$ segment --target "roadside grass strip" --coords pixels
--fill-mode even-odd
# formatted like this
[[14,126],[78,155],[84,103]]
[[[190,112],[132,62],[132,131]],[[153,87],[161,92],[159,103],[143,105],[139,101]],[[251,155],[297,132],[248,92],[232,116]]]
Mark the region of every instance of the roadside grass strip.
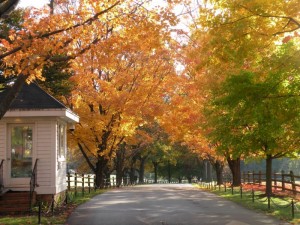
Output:
[[[95,191],[91,191],[90,193],[78,194],[75,196],[74,192],[68,192],[68,204],[62,204],[59,206],[54,208],[53,213],[51,211],[51,206],[42,206],[42,211],[40,219],[40,224],[65,224],[68,217],[76,207],[88,201],[95,196],[103,193],[108,190],[98,189]],[[38,224],[38,207],[34,207],[32,214],[31,216],[25,215],[18,215],[0,216],[0,225],[19,225],[34,224]]]
[[220,186],[206,185],[200,184],[194,185],[199,188],[210,192],[241,205],[249,209],[264,213],[268,215],[272,215],[281,220],[287,221],[293,224],[300,224],[300,202],[295,201],[291,197],[273,196],[269,200],[264,194],[264,192],[259,191],[247,190],[243,190],[239,187],[233,187],[235,188]]

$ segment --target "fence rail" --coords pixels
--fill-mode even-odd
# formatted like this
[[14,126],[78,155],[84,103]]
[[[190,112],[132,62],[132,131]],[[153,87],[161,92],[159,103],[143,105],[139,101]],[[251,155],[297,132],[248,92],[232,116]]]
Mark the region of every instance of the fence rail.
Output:
[[74,190],[75,195],[77,195],[77,193],[81,188],[82,195],[87,189],[90,194],[91,189],[95,189],[96,185],[95,184],[95,175],[89,174],[76,174],[78,173],[72,174],[68,173],[67,176],[66,180],[67,182],[67,187],[68,191]]
[[[90,194],[91,189],[95,189],[99,187],[96,186],[96,178],[94,174],[76,174],[78,173],[72,174],[68,173],[66,178],[67,186],[68,191],[73,190],[74,190],[75,196],[80,189],[83,194],[84,194],[84,192],[88,190]],[[108,179],[104,179],[104,187],[102,188],[115,188],[117,185],[115,177],[113,177]],[[121,186],[126,186],[133,185],[136,183],[131,183],[129,177],[123,177],[121,184]]]
[[[286,173],[283,171],[280,173],[272,173],[272,179],[271,177],[272,183],[272,187],[276,189],[278,189],[282,191],[290,191],[296,194],[300,193],[300,176],[295,176],[291,170],[290,173]],[[257,184],[261,185],[265,184],[266,180],[266,174],[261,172],[261,171],[257,172],[251,171],[253,172],[247,171],[249,172],[243,172],[242,177],[242,182],[244,183],[253,184]]]
[[298,211],[300,211],[297,206],[300,202],[295,199],[291,198],[292,199],[285,199],[280,198],[283,203],[284,200],[284,204],[279,204],[274,201],[275,197],[268,196],[262,195],[258,190],[258,193],[255,192],[253,188],[252,190],[243,189],[243,186],[237,187],[233,187],[232,185],[228,186],[227,187],[225,182],[223,185],[217,185],[216,182],[211,182],[207,183],[203,182],[199,182],[201,183],[198,183],[200,187],[211,190],[217,190],[222,191],[223,187],[225,192],[230,191],[232,195],[239,195],[242,200],[245,196],[245,199],[251,199],[251,200],[253,204],[256,200],[262,204],[266,204],[268,210],[271,210],[271,205],[274,209],[278,210],[288,208],[290,207],[290,212],[293,219],[295,218],[295,214],[300,212]]

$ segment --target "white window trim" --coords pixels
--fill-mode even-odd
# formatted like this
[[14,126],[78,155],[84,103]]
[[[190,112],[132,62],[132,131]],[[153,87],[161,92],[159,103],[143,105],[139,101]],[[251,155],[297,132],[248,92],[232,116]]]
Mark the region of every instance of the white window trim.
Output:
[[[57,143],[58,141],[57,148],[57,161],[60,162],[65,162],[66,160],[66,151],[67,145],[66,140],[67,142],[66,135],[67,137],[66,132],[66,124],[61,122],[58,122],[57,127]],[[61,154],[61,138],[60,133],[61,135],[60,130],[61,126],[63,126],[63,146],[64,144],[63,148],[64,150],[63,149],[63,154]]]

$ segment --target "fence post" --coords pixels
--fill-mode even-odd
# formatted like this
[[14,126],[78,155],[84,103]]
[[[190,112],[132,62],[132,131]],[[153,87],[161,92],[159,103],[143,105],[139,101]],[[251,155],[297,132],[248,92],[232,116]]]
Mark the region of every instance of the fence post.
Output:
[[91,187],[90,180],[90,175],[88,175],[88,184],[89,194],[90,192]]
[[250,171],[247,172],[247,178],[249,184],[250,182]]
[[68,191],[64,192],[66,193],[65,199],[65,203],[67,206],[68,202]]
[[270,210],[270,195],[269,193],[267,197],[268,199],[268,210]]
[[69,174],[68,172],[67,177],[68,191],[70,191],[71,187],[70,182],[71,184],[70,176],[70,172]]
[[254,197],[255,197],[254,193],[254,189],[252,189],[252,201],[254,204]]
[[281,178],[282,186],[281,184],[282,188],[282,191],[285,191],[285,183],[284,172],[282,169],[281,174]]
[[293,198],[291,203],[292,213],[292,217],[294,220],[295,214],[295,207]]
[[252,183],[255,184],[255,174],[253,170],[252,173]]
[[82,196],[84,196],[84,190],[85,186],[84,188],[85,184],[84,182],[85,182],[84,178],[84,174],[82,174]]
[[53,194],[52,197],[51,209],[52,217],[54,215],[54,211],[55,199]]
[[275,171],[274,172],[274,185],[276,191],[277,189],[277,175]]
[[75,173],[75,181],[74,179],[75,187],[75,193],[74,191],[75,194],[75,198],[77,195],[77,173]]
[[242,200],[243,194],[243,190],[241,185],[240,188],[240,194]]
[[296,190],[295,179],[293,172],[294,171],[290,171],[290,175],[292,186],[293,194],[296,195],[297,194]]

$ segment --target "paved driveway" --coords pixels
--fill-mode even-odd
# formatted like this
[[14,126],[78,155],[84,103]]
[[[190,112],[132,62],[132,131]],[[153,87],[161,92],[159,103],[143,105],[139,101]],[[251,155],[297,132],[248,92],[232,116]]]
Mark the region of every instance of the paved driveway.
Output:
[[236,204],[209,193],[199,190],[188,184],[165,184],[161,185],[150,185],[138,186],[127,188],[116,189],[95,197],[90,201],[80,206],[72,213],[67,222],[70,225],[143,225],[147,224],[156,225],[208,225],[212,224],[217,225],[257,225],[270,224],[274,225],[283,224],[287,224],[273,218],[246,209]]

